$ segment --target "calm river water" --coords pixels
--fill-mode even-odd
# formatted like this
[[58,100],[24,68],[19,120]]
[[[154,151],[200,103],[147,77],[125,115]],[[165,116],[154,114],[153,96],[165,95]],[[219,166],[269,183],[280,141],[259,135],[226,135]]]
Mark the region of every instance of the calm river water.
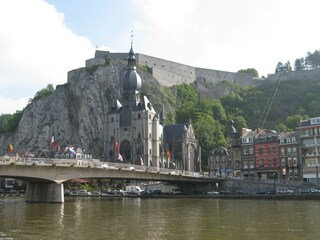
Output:
[[273,239],[308,240],[320,238],[320,201],[241,200],[184,198],[159,199],[121,198],[117,199],[107,198],[85,198],[67,197],[64,204],[26,204],[23,198],[5,197],[0,197],[0,239],[25,240],[67,240],[74,239],[78,240],[127,239],[200,239],[227,240],[269,240]]

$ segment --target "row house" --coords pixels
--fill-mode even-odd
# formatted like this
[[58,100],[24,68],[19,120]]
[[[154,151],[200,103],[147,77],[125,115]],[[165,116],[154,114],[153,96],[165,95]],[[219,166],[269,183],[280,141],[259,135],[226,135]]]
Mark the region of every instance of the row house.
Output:
[[279,134],[279,146],[280,150],[281,172],[283,178],[289,180],[301,180],[302,178],[302,165],[300,160],[299,162],[300,156],[300,135],[298,131],[294,131],[296,132],[283,132]]
[[258,130],[258,132],[255,136],[254,143],[255,167],[257,176],[260,179],[272,179],[279,178],[280,165],[279,154],[279,137],[277,132],[269,130]]
[[241,162],[241,140],[240,136],[237,132],[233,125],[235,123],[232,121],[230,121],[228,131],[228,148],[226,148],[221,146],[210,151],[208,157],[208,166],[210,171],[209,175],[213,177],[238,176],[240,176],[242,167]]
[[300,123],[299,131],[301,144],[301,157],[303,168],[302,176],[305,181],[311,182],[319,185],[319,171],[318,169],[320,165],[320,117],[314,117],[316,118],[311,118]]
[[242,129],[241,134],[237,133],[233,125],[233,121],[230,122],[228,133],[228,144],[227,148],[220,147],[212,150],[209,154],[208,164],[212,176],[241,176],[250,179],[264,179],[301,180],[319,185],[320,183],[319,173],[320,161],[320,117],[316,117],[301,121],[298,131],[278,133],[272,130],[260,129],[253,130],[245,128]]
[[242,130],[242,136],[241,140],[242,148],[242,155],[241,157],[242,161],[242,166],[241,170],[242,172],[242,176],[249,179],[254,179],[256,175],[255,170],[255,158],[254,145],[254,141],[256,133],[256,131],[250,129],[244,128]]

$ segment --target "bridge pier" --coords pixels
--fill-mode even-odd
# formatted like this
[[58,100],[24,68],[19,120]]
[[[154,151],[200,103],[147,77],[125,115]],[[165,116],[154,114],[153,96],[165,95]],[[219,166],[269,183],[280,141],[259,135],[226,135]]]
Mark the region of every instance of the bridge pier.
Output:
[[27,186],[25,200],[26,202],[35,203],[63,203],[64,201],[64,188],[63,183],[57,184],[59,183],[27,183]]

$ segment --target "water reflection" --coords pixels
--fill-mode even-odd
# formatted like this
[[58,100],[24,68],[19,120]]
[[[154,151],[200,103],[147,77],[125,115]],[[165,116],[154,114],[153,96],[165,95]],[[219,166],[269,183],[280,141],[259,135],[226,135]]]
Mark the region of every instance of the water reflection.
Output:
[[0,240],[3,235],[10,238],[22,240],[27,239],[39,239],[54,240],[75,239],[79,240],[86,239],[200,239],[239,240],[258,239],[262,240],[277,239],[289,239],[294,240],[307,239],[318,239],[320,235],[318,231],[319,226],[318,217],[320,206],[319,201],[286,201],[252,200],[190,199],[157,199],[121,198],[117,199],[107,198],[66,198],[65,204],[26,204],[23,199],[2,199],[0,201]]

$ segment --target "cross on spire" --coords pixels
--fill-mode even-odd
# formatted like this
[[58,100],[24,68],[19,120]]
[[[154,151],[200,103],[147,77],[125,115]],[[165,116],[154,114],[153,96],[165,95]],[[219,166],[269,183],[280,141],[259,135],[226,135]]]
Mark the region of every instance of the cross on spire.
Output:
[[131,36],[130,34],[131,40],[131,48],[133,45],[133,39],[134,35],[133,34],[133,30],[131,30]]

